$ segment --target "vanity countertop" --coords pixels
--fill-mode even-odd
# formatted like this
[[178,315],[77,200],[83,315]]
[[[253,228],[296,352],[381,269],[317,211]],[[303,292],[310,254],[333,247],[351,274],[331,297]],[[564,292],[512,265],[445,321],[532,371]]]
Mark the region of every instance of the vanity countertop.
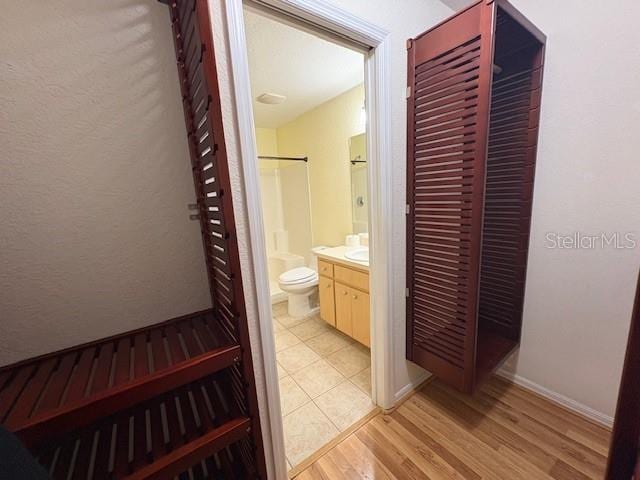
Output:
[[336,246],[338,247],[333,247],[322,250],[316,253],[316,256],[321,259],[327,260],[334,263],[343,264],[350,267],[369,272],[369,264],[364,262],[352,260],[345,257],[345,253],[350,250],[362,247],[358,247]]

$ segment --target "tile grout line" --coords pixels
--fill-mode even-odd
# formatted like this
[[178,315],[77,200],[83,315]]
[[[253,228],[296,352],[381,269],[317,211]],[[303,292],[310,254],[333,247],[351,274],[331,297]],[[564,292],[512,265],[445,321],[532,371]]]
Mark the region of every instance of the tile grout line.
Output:
[[315,400],[312,399],[312,401],[316,407],[327,419],[336,429],[339,432],[341,432],[340,428],[336,425],[315,401]]
[[[301,341],[300,343],[302,343],[309,348],[323,359],[328,357],[334,354],[347,348],[355,345],[355,342],[350,343],[330,353],[325,356],[323,356],[317,352],[312,348],[306,344],[306,341]],[[299,345],[299,343],[297,343],[297,344],[287,347],[275,353],[278,353],[283,352],[291,348],[295,347]],[[292,332],[288,332],[291,333],[295,336]],[[299,339],[300,338],[296,336],[296,338],[298,338]]]
[[[360,388],[353,382],[351,380],[352,377],[348,377],[340,372],[336,369],[343,378],[343,380],[326,391],[318,395],[314,398],[298,383],[294,377],[294,374],[307,367],[303,367],[303,368],[293,373],[289,373],[287,376],[290,376],[292,381],[296,384],[309,399],[310,400],[296,408],[290,412],[283,416],[283,419],[309,403],[312,402],[316,405],[323,415],[325,415],[330,422],[339,429],[329,417],[325,413],[315,401],[316,399],[334,389],[345,382],[345,381],[350,383],[357,389],[366,395],[371,400],[371,395],[364,391]],[[365,367],[365,368],[357,372],[354,376],[363,371],[371,367]],[[312,365],[312,363],[306,366]],[[286,376],[282,378],[283,380]]]

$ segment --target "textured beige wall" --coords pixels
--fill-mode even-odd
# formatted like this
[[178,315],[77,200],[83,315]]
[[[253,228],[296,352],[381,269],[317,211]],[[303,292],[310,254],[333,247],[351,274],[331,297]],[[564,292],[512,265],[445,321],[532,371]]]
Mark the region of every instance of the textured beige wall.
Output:
[[207,307],[209,300],[198,223],[189,221],[187,207],[194,197],[173,48],[166,7],[153,0],[69,0],[62,2],[1,2],[0,31],[0,166],[0,365],[13,361],[127,330]]
[[312,236],[316,245],[336,246],[344,244],[345,236],[352,232],[351,179],[349,156],[349,138],[363,132],[364,128],[361,121],[361,113],[364,102],[364,85],[360,85],[316,107],[277,129],[278,148],[280,155],[291,156],[308,156],[309,177],[311,204]]

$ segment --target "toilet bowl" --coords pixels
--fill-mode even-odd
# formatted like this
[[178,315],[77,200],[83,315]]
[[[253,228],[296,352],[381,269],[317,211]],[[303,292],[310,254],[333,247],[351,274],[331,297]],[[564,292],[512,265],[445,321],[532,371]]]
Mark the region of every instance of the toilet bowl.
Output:
[[318,276],[317,272],[307,267],[298,267],[283,273],[279,278],[279,288],[288,295],[288,313],[290,317],[299,318],[310,315],[313,311],[313,301],[312,296],[316,291],[318,283]]
[[[287,294],[289,316],[295,318],[300,318],[308,316],[318,310],[317,299],[318,274],[316,270],[306,267],[296,267],[281,274],[278,279],[278,284],[281,290]],[[326,247],[316,247],[311,251],[314,253]],[[312,261],[315,266],[315,255]]]

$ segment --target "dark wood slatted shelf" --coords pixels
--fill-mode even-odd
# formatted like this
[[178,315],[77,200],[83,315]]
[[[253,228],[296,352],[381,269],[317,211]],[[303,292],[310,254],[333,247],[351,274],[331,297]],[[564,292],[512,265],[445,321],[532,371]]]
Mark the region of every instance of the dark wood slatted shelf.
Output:
[[[251,432],[251,424],[245,405],[235,398],[228,395],[232,387],[235,366],[187,384],[107,417],[102,417],[88,425],[63,435],[49,438],[46,443],[32,449],[33,454],[47,470],[52,479],[82,478],[87,479],[126,478],[130,479],[171,478],[209,458],[226,447],[248,437]],[[252,463],[249,455],[242,458],[243,469],[250,470]],[[225,469],[225,461],[223,456],[218,462],[221,468]]]
[[177,477],[181,480],[226,479],[245,479],[254,478],[256,473],[253,467],[255,461],[249,439],[245,438],[240,440],[215,454],[191,466]]
[[239,361],[241,352],[237,343],[219,324],[211,309],[168,321],[146,329],[138,330],[23,362],[0,369],[0,420],[7,428],[15,433],[28,445],[36,445],[53,433],[59,434],[86,425],[99,418],[131,406],[230,366]]

